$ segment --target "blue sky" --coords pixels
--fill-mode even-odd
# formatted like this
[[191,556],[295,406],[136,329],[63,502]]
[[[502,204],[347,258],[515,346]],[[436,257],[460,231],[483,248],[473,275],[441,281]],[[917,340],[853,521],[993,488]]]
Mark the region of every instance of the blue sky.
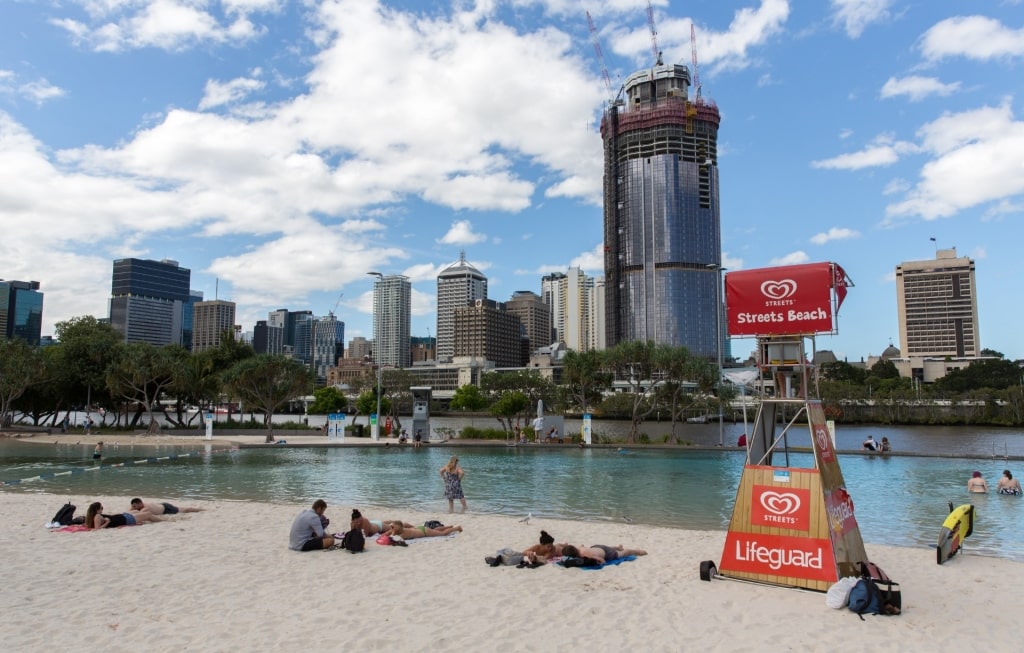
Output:
[[[173,258],[192,270],[192,287],[238,303],[238,321],[248,330],[274,308],[336,312],[346,323],[346,337],[372,335],[372,270],[413,279],[414,336],[435,332],[436,275],[461,252],[488,276],[491,298],[504,302],[517,290],[539,291],[541,275],[577,266],[598,277],[602,272],[601,141],[596,128],[608,96],[584,11],[590,11],[614,91],[626,75],[653,62],[646,0],[312,1],[262,0],[3,0],[0,14],[0,278],[40,281],[46,294],[44,335],[57,321],[84,314],[106,316],[113,258]],[[1024,2],[920,0],[689,0],[652,0],[657,44],[667,62],[691,64],[691,23],[695,26],[702,92],[720,107],[719,162],[724,266],[733,270],[815,261],[838,261],[855,283],[840,313],[838,336],[818,338],[818,347],[856,361],[898,342],[894,269],[900,261],[932,258],[938,246],[976,259],[982,346],[1024,358],[1016,330],[1024,318],[1024,302],[1018,301],[1024,182]],[[754,343],[739,339],[733,354],[746,355]]]

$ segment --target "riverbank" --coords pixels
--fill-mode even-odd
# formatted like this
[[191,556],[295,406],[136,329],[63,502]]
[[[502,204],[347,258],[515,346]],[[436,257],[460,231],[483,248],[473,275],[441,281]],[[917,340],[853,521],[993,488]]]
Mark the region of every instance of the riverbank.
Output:
[[[286,547],[289,523],[305,505],[213,501],[199,503],[205,512],[177,515],[165,523],[87,533],[49,532],[42,526],[68,498],[83,512],[89,501],[100,500],[109,511],[128,509],[127,496],[66,497],[43,494],[5,494],[5,520],[0,529],[0,548],[5,551],[0,597],[9,615],[1,628],[8,650],[43,651],[303,650],[335,645],[372,649],[383,646],[405,651],[463,650],[550,651],[573,648],[607,652],[641,646],[650,651],[836,650],[846,648],[932,652],[971,632],[972,648],[1007,651],[1015,646],[1016,614],[1006,606],[1024,579],[1024,564],[967,555],[937,567],[932,550],[867,545],[869,556],[902,584],[904,615],[897,617],[868,616],[866,625],[850,611],[826,608],[823,594],[721,580],[703,582],[697,577],[700,560],[721,558],[725,533],[613,524],[513,518],[471,513],[455,516],[466,531],[449,539],[418,541],[407,547],[382,547],[369,540],[366,552],[354,556],[345,551],[295,553]],[[521,548],[535,542],[541,528],[562,542],[622,544],[646,549],[650,555],[596,572],[545,566],[537,569],[491,568],[482,559],[504,546]],[[430,518],[453,523],[449,514],[390,514],[360,506],[372,518],[402,517],[416,524]],[[330,505],[331,529],[341,529],[352,506]]]

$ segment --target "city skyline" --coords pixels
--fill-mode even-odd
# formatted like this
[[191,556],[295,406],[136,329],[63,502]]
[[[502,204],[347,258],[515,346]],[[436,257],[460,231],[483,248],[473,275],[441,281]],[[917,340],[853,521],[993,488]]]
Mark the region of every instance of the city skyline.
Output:
[[[652,1],[655,35],[647,21],[647,1],[598,0],[578,4],[547,0],[469,4],[412,0],[240,1],[42,2],[5,4],[0,29],[0,169],[10,182],[0,187],[0,278],[38,281],[46,297],[42,335],[52,335],[56,321],[107,313],[111,261],[128,258],[175,260],[192,272],[192,287],[207,299],[233,301],[246,331],[281,306],[338,316],[348,338],[372,335],[372,271],[407,276],[412,284],[412,336],[426,337],[436,327],[436,276],[463,252],[488,280],[488,297],[505,303],[518,291],[541,292],[540,278],[577,267],[596,280],[604,274],[601,117],[629,74],[652,67],[659,49],[666,63],[684,65],[721,111],[717,158],[723,268],[737,270],[819,261],[838,261],[854,282],[838,319],[838,335],[818,338],[817,347],[856,362],[899,342],[895,271],[900,262],[931,259],[944,248],[975,260],[980,343],[1016,359],[1024,356],[1012,324],[1024,318],[1015,297],[1024,185],[1020,164],[1024,141],[1018,68],[1024,58],[1024,26],[1018,0],[900,5],[893,0],[799,3],[786,0],[703,2]],[[732,354],[743,359],[755,346],[749,339],[732,341]],[[691,24],[700,66],[692,71]]]

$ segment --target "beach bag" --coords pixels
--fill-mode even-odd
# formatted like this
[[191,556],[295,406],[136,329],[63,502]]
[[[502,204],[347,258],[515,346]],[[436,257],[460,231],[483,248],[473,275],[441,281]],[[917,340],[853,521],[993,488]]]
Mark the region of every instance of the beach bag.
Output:
[[840,609],[847,606],[851,589],[856,585],[858,578],[850,576],[841,578],[829,588],[826,594],[826,606],[833,609]]
[[365,548],[365,538],[363,532],[357,527],[346,532],[343,536],[341,542],[341,547],[353,553],[362,552]]
[[62,526],[66,526],[72,524],[74,520],[74,513],[77,507],[69,502],[58,510],[53,519],[52,522],[60,524]]
[[442,522],[435,520],[429,520],[424,523],[424,527],[432,529],[442,528],[444,526]]
[[867,561],[861,561],[860,566],[861,577],[872,580],[879,593],[880,607],[880,614],[892,616],[902,614],[902,601],[900,584],[890,579],[886,573],[874,563]]

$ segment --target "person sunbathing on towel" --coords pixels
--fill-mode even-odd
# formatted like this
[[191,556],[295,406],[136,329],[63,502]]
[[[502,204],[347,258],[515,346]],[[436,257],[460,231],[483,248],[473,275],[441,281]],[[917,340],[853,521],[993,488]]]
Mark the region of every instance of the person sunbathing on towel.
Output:
[[531,566],[538,566],[544,564],[552,557],[558,557],[562,555],[561,546],[554,543],[554,538],[543,529],[540,533],[539,542],[519,552],[509,548],[499,550],[494,556],[485,557],[485,562],[493,567],[501,565],[518,565],[523,564]]
[[404,539],[414,539],[426,537],[446,536],[454,532],[462,532],[462,526],[444,526],[437,528],[431,528],[424,526],[406,527],[401,520],[396,520],[391,523],[385,534],[392,537],[399,536]]
[[139,511],[147,511],[155,515],[171,515],[181,513],[190,513],[203,511],[203,508],[193,507],[179,507],[167,502],[148,501],[146,502],[139,498],[133,498],[130,503],[132,510]]
[[102,513],[103,507],[100,502],[93,502],[88,508],[84,524],[89,529],[115,528],[121,526],[128,526],[165,521],[161,518],[147,511],[132,511],[107,515]]
[[567,544],[562,547],[562,554],[567,557],[588,558],[604,563],[611,562],[620,558],[631,556],[640,556],[647,555],[646,551],[639,549],[624,548],[621,544],[615,547],[603,545],[594,545],[590,547],[576,546]]
[[[393,522],[390,520],[370,520],[362,515],[358,509],[353,509],[351,514],[350,529],[360,529],[367,536],[383,534],[388,530]],[[412,528],[412,524],[400,522],[403,527]]]

